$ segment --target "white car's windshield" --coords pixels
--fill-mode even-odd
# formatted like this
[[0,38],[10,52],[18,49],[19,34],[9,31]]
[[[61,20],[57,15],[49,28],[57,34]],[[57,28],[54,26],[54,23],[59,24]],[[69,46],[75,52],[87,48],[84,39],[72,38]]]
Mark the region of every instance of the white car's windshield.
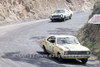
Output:
[[74,37],[62,37],[60,38],[61,37],[57,38],[57,44],[61,44],[59,45],[66,44],[79,44],[79,41]]
[[65,13],[65,10],[57,10],[53,13]]

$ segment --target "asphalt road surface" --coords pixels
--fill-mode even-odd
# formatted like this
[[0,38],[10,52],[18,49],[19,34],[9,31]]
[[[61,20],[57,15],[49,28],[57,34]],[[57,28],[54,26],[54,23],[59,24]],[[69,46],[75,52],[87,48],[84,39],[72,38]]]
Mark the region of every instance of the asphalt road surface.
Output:
[[40,47],[39,45],[40,45],[39,43],[40,39],[41,39],[49,35],[54,34],[63,34],[67,35],[68,34],[73,35],[82,27],[83,27],[86,22],[87,22],[88,18],[88,17],[90,13],[75,13],[72,18],[71,20],[68,20],[64,22],[52,22],[48,19],[39,20],[35,21],[29,21],[26,23],[13,24],[2,26],[0,26],[0,67],[99,67],[98,62],[97,64],[97,60],[89,59],[89,60],[86,65],[82,65],[79,61],[75,60],[65,60],[62,62],[58,62],[58,60],[56,58],[46,57],[47,56],[43,57],[40,55],[45,55],[43,51]]

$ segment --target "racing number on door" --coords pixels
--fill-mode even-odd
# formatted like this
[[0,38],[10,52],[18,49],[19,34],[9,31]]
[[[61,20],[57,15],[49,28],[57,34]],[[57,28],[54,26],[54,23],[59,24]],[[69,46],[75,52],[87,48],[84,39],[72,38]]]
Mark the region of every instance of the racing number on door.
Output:
[[54,47],[50,45],[49,46],[49,50],[50,52],[54,52]]
[[52,48],[50,44],[49,47],[49,51],[52,51]]

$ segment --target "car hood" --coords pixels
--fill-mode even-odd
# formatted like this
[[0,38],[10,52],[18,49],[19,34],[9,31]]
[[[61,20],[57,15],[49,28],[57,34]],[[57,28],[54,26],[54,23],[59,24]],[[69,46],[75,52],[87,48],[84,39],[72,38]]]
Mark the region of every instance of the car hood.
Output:
[[69,44],[65,45],[59,45],[57,46],[65,51],[90,51],[88,48],[83,46],[79,44]]

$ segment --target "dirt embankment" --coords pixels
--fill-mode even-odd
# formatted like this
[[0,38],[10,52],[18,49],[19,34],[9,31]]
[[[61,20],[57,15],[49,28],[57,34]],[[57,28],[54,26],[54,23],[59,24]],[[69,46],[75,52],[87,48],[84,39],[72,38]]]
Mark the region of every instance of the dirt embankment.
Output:
[[10,21],[14,20],[13,21],[22,19],[31,18],[37,19],[41,18],[45,18],[49,16],[55,9],[62,8],[71,8],[73,10],[77,10],[82,11],[80,10],[86,11],[84,10],[89,10],[91,9],[94,2],[94,0],[0,0],[0,21]]
[[[77,37],[78,35],[79,39],[83,45],[84,45],[90,48],[92,52],[96,57],[97,55],[100,60],[100,25],[87,24],[79,31]],[[95,3],[93,11],[89,18],[90,18],[95,14],[100,14],[100,1],[99,0]]]

